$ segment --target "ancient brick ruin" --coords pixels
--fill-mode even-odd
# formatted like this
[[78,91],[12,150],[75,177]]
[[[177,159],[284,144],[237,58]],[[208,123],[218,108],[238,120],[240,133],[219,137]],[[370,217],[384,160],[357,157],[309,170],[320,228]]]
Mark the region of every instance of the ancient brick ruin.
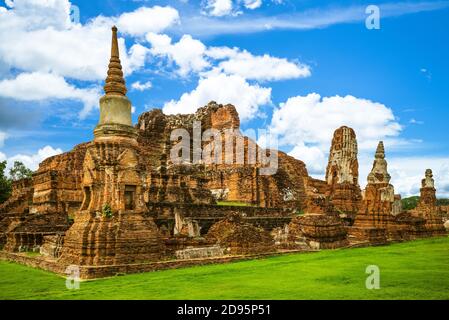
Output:
[[437,206],[436,190],[435,188],[432,170],[428,168],[425,173],[425,176],[422,180],[420,192],[420,199],[417,207],[413,211],[414,215],[421,218],[425,220],[425,231],[428,236],[439,235],[445,235],[446,231],[444,227],[441,223],[442,217],[443,216],[442,209]]
[[[437,206],[435,189],[431,170],[427,170],[422,183],[420,203],[416,209],[408,212],[402,210],[400,196],[394,194],[387,168],[384,145],[380,141],[366,188],[362,193],[359,183],[356,134],[353,129],[344,126],[336,130],[332,140],[325,180],[311,178],[304,163],[282,152],[277,153],[277,170],[272,174],[264,174],[264,156],[277,151],[261,149],[252,138],[241,134],[239,116],[234,106],[211,102],[193,114],[179,115],[166,115],[158,109],[143,113],[134,127],[131,121],[131,103],[128,99],[117,45],[117,29],[113,28],[111,58],[103,96],[100,100],[100,118],[91,142],[80,144],[68,152],[44,160],[32,178],[14,182],[11,198],[0,206],[0,257],[63,273],[68,265],[82,267],[82,277],[93,278],[125,272],[137,272],[212,262],[224,262],[232,259],[284,252],[339,248],[354,245],[374,245],[423,237],[447,235],[442,219],[449,210]],[[206,150],[213,156],[222,155],[223,163],[195,162],[199,150]],[[200,137],[200,145],[179,149],[179,137],[185,134],[194,139],[196,135]],[[21,254],[28,251],[40,252],[39,256],[31,258]],[[177,154],[182,150],[182,161],[173,161],[173,151]],[[228,158],[228,151],[240,148],[242,152]],[[213,133],[213,139],[201,139],[208,130]],[[232,133],[232,140],[226,139]]]
[[348,214],[353,218],[355,214],[359,211],[360,201],[362,198],[358,180],[359,176],[358,169],[359,168],[357,156],[358,150],[356,135],[353,129],[343,126],[335,131],[332,142],[330,151],[329,160],[326,172],[326,181],[329,186],[329,196],[335,210]]

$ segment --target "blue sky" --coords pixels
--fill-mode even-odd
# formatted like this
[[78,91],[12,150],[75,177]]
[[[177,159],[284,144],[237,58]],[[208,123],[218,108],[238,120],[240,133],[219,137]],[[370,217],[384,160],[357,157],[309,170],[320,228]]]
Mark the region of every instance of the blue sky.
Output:
[[[21,160],[33,168],[46,156],[68,151],[75,145],[92,139],[92,132],[98,118],[97,102],[105,75],[110,39],[110,26],[117,23],[123,43],[121,47],[130,99],[135,109],[132,117],[135,123],[139,114],[153,108],[163,108],[164,112],[191,112],[211,99],[221,103],[234,103],[241,114],[243,129],[270,129],[278,135],[281,149],[306,162],[311,175],[322,177],[333,130],[342,125],[354,126],[359,139],[360,183],[364,187],[377,140],[385,140],[392,179],[397,192],[407,195],[417,193],[426,168],[433,168],[440,195],[449,196],[449,145],[446,127],[449,105],[449,1],[278,1],[271,0],[131,1],[119,0],[99,1],[63,0],[47,1],[13,0],[0,2],[0,74],[0,159]],[[380,29],[368,30],[365,25],[366,7],[373,4],[380,8]],[[70,5],[79,8],[80,21],[70,21]]]

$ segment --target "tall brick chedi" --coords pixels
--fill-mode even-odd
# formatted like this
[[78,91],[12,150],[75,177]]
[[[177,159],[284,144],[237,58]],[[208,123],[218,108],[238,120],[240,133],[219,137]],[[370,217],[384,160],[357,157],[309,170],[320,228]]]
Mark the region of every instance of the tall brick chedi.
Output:
[[445,230],[441,216],[441,209],[437,206],[437,201],[435,185],[433,177],[433,173],[431,169],[427,169],[425,172],[425,176],[421,183],[420,195],[420,199],[416,208],[413,213],[417,216],[425,219],[425,235],[428,236],[444,235],[446,234]]
[[159,259],[163,251],[163,246],[153,219],[145,215],[145,208],[143,190],[143,169],[139,160],[140,156],[136,129],[132,127],[131,116],[131,104],[126,95],[126,88],[119,56],[117,36],[117,28],[113,27],[111,58],[105,86],[105,94],[100,100],[100,120],[94,131],[95,138],[87,147],[83,165],[82,188],[84,195],[80,210],[75,214],[75,222],[66,234],[61,256],[61,262],[80,265],[103,265],[122,264],[155,260]]
[[330,150],[329,160],[326,172],[326,181],[329,186],[329,197],[335,210],[342,213],[350,213],[354,214],[358,212],[361,199],[361,192],[358,181],[359,173],[359,166],[357,157],[358,149],[356,135],[353,129],[345,126],[343,126],[335,130]]
[[372,169],[368,176],[368,183],[364,192],[364,196],[360,210],[356,217],[354,225],[350,233],[360,240],[367,240],[373,242],[381,243],[386,242],[388,235],[388,229],[391,223],[394,199],[394,188],[390,183],[391,177],[387,169],[387,162],[385,159],[385,151],[383,142],[380,140],[375,153],[375,157]]
[[420,197],[419,202],[417,206],[417,212],[425,216],[429,214],[437,212],[437,202],[435,185],[433,177],[433,173],[431,169],[427,169],[425,172],[425,176],[421,182]]

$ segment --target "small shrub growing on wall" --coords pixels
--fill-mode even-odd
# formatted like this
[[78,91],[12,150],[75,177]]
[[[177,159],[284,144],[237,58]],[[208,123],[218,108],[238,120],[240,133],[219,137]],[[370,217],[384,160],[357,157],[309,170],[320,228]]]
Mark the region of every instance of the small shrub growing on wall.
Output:
[[113,214],[111,206],[108,204],[104,204],[102,208],[102,213],[103,217],[110,218],[114,217],[113,216]]

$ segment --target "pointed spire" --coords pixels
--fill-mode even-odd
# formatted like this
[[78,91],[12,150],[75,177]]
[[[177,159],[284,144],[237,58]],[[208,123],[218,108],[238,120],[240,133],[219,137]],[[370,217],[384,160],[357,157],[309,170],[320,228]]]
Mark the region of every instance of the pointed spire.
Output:
[[384,159],[385,157],[385,150],[384,146],[383,141],[380,141],[378,145],[376,150],[375,157],[377,159]]
[[121,63],[119,56],[119,51],[117,35],[117,27],[113,25],[112,30],[112,38],[111,55],[110,62],[108,68],[108,75],[105,82],[104,90],[107,95],[118,95],[125,96],[127,91],[123,75]]
[[368,184],[379,183],[390,183],[391,177],[387,169],[387,162],[385,159],[385,150],[384,145],[381,140],[378,145],[376,150],[375,157],[372,170],[368,176]]

